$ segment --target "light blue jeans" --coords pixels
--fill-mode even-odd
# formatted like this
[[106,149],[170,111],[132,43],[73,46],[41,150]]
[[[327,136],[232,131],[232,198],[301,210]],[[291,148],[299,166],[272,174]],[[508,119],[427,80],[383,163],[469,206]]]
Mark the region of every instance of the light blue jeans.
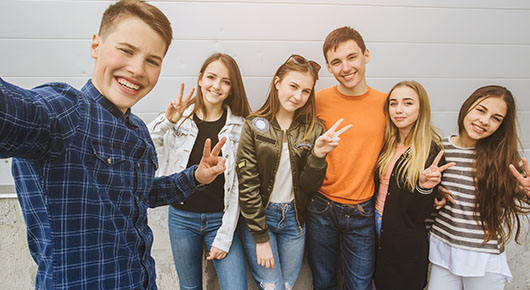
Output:
[[243,241],[247,255],[249,267],[252,275],[259,289],[273,289],[280,290],[293,288],[300,270],[303,258],[305,242],[305,227],[299,228],[296,218],[296,213],[294,207],[294,202],[286,203],[274,203],[270,202],[266,210],[266,217],[270,239],[269,242],[272,248],[275,264],[274,269],[268,269],[257,264],[256,244],[246,225],[243,228]]
[[[209,213],[195,213],[182,210],[169,206],[168,226],[174,261],[176,268],[181,290],[197,289],[202,289],[202,278],[203,248],[204,242],[209,250],[210,249],[222,221],[223,212]],[[230,250],[224,259],[220,260],[214,259],[213,262],[219,281],[221,289],[228,290],[247,289],[247,283],[246,268],[243,249],[240,237],[240,227],[238,227],[234,235]]]

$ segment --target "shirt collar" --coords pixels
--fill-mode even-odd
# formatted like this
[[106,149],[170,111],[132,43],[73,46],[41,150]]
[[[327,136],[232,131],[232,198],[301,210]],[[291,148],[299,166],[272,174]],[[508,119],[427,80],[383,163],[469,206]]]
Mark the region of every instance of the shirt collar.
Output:
[[123,114],[115,105],[99,92],[90,79],[89,79],[85,85],[82,90],[91,98],[98,102],[102,107],[108,111],[119,120],[126,124],[130,128],[134,128],[138,127],[133,117],[131,119],[131,110],[130,108]]

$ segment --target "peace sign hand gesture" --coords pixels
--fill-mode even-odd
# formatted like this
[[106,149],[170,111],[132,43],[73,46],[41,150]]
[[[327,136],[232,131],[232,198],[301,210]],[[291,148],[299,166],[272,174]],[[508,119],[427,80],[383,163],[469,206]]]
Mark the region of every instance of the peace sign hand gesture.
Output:
[[525,175],[522,175],[516,168],[513,164],[509,165],[510,170],[517,180],[529,198],[530,198],[530,166],[527,158],[522,159],[523,163],[523,167]]
[[339,144],[340,139],[339,136],[343,133],[349,130],[352,126],[352,124],[348,125],[336,132],[335,131],[345,119],[341,118],[328,130],[322,135],[318,137],[315,143],[313,151],[316,156],[322,158],[328,153],[335,149]]
[[171,122],[175,124],[178,122],[187,106],[190,99],[193,95],[195,88],[192,88],[185,99],[183,101],[182,99],[184,92],[184,83],[181,83],[179,97],[176,98],[169,103],[165,113],[167,119]]
[[219,174],[223,173],[226,168],[225,163],[226,161],[224,157],[219,156],[221,149],[225,143],[227,139],[226,137],[223,137],[215,146],[210,152],[211,141],[208,137],[204,144],[203,154],[199,164],[194,174],[196,180],[201,184],[208,184],[212,182]]
[[432,165],[427,168],[421,172],[418,183],[421,188],[426,189],[430,189],[434,188],[437,184],[441,182],[442,172],[456,164],[455,162],[451,162],[439,167],[438,164],[444,153],[442,149],[433,161]]

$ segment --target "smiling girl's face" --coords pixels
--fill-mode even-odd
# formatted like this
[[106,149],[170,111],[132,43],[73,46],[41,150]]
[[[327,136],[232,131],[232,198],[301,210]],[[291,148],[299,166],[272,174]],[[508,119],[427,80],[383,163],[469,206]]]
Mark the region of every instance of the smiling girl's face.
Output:
[[478,100],[471,106],[471,110],[467,113],[463,121],[464,131],[462,137],[474,142],[491,136],[501,125],[507,112],[507,104],[502,98],[495,96],[486,96],[486,97]]

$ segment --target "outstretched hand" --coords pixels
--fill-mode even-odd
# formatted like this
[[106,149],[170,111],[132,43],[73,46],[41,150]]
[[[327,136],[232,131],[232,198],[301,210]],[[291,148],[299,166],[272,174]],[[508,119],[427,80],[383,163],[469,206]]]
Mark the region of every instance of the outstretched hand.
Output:
[[182,100],[182,99],[184,92],[184,83],[181,83],[179,96],[173,100],[169,103],[165,113],[167,119],[171,122],[176,124],[180,119],[181,118],[183,113],[187,106],[190,99],[193,95],[195,88],[192,88],[184,100]]
[[352,124],[347,125],[338,131],[335,131],[341,124],[345,119],[341,118],[328,130],[322,135],[318,137],[315,143],[314,147],[314,151],[315,155],[321,158],[325,156],[328,153],[335,149],[339,144],[340,139],[339,136],[343,133],[349,130],[352,126]]
[[195,179],[201,184],[208,184],[212,182],[219,174],[223,173],[226,168],[225,165],[226,160],[222,157],[218,156],[221,150],[227,139],[224,136],[215,146],[210,153],[211,143],[211,139],[207,138],[204,144],[203,154],[199,164],[195,172]]
[[430,189],[434,188],[437,184],[441,182],[442,172],[451,167],[457,164],[453,162],[451,162],[439,167],[438,164],[444,153],[442,149],[433,161],[432,165],[427,168],[420,173],[419,179],[418,183],[421,188],[426,189]]
[[517,180],[529,198],[530,198],[530,166],[527,158],[523,158],[522,160],[523,164],[524,175],[519,172],[516,167],[512,164],[509,165],[510,170]]

